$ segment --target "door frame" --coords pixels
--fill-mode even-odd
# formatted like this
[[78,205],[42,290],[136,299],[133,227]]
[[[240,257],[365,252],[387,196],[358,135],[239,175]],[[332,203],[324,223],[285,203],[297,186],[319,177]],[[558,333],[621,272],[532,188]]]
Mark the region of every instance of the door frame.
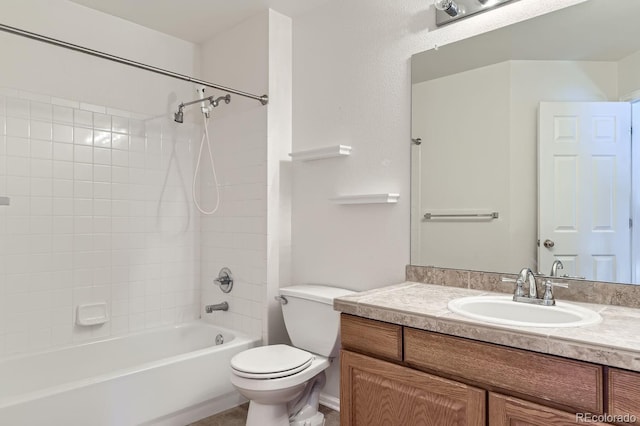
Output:
[[631,236],[631,258],[632,262],[631,275],[632,283],[637,284],[640,278],[640,169],[640,150],[638,145],[640,137],[640,93],[638,96],[631,100],[631,121],[632,125],[631,146],[631,175],[632,179],[631,186],[631,190],[630,217],[632,221]]

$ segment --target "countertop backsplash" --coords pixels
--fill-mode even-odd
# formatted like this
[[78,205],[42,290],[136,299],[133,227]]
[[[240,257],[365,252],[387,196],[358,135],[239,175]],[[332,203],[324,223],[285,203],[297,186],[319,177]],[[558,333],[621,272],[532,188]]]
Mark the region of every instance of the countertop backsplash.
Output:
[[[515,278],[518,274],[489,272],[443,268],[432,266],[422,266],[406,265],[406,280],[415,282],[495,292],[508,293],[514,293],[514,283],[500,281],[502,277]],[[567,284],[569,288],[554,288],[554,295],[556,299],[561,300],[638,308],[640,308],[640,285],[611,283],[607,282],[563,278],[555,280]]]

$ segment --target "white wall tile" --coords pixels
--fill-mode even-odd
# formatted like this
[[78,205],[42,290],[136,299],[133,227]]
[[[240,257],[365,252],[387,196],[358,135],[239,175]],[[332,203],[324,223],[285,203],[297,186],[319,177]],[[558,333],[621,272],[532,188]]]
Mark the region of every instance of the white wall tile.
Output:
[[9,157],[15,156],[24,157],[28,157],[30,152],[30,146],[29,139],[9,136],[6,136],[6,155]]
[[78,145],[74,145],[74,161],[82,163],[93,163],[93,150],[90,146]]
[[59,123],[73,124],[73,108],[67,106],[53,105],[53,121]]
[[36,121],[32,120],[30,123],[30,137],[33,139],[52,140],[53,130],[53,126],[51,122],[40,121]]
[[41,120],[51,122],[53,119],[53,107],[51,103],[40,102],[36,101],[30,101],[30,118],[33,120]]
[[8,116],[5,122],[7,136],[13,136],[23,138],[29,138],[29,121],[28,119],[12,117]]
[[106,114],[98,113],[94,113],[93,118],[93,127],[97,130],[103,130],[109,132],[111,131],[111,116]]
[[74,144],[79,145],[89,145],[89,146],[93,145],[93,136],[94,132],[91,128],[73,127],[73,140]]
[[93,126],[93,116],[92,112],[78,109],[73,109],[73,122],[75,126],[80,126],[89,128]]
[[95,130],[93,133],[93,142],[94,146],[104,148],[111,148],[111,134],[109,131],[105,131]]
[[38,140],[32,139],[30,143],[31,156],[32,158],[47,159],[53,159],[53,143],[50,141],[42,140]]
[[54,123],[52,126],[53,132],[53,140],[58,142],[73,143],[74,140],[73,135],[73,127],[70,125]]
[[6,115],[9,117],[16,117],[29,118],[29,102],[24,99],[10,98],[6,98],[5,102],[6,108]]
[[[118,117],[105,114],[106,108],[97,105],[83,104],[73,101],[56,99],[51,103],[44,97],[34,95],[26,99],[0,97],[0,133],[8,132],[8,136],[0,136],[0,189],[12,197],[12,204],[0,217],[0,357],[104,337],[197,318],[200,304],[198,219],[190,205],[190,176],[193,170],[192,151],[181,149],[174,160],[180,163],[182,180],[161,155],[162,126],[159,119],[149,125],[154,146],[148,151],[144,122],[126,117],[129,113],[118,111]],[[74,310],[78,303],[107,302],[112,316],[112,322],[93,331],[74,325]],[[26,322],[35,312],[47,316],[47,321]],[[175,141],[188,148],[188,133],[185,141]],[[162,194],[162,210],[157,208]],[[169,124],[172,139],[176,136]]]

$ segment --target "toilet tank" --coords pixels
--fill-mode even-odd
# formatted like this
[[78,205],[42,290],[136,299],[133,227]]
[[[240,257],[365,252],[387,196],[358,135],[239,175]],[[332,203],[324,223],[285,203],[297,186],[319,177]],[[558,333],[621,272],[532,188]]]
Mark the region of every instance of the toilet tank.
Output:
[[329,357],[337,355],[339,338],[340,312],[333,310],[333,299],[355,293],[353,291],[341,288],[326,286],[325,285],[297,285],[280,288],[279,293],[287,300],[287,304],[282,304],[283,315],[288,334],[293,346],[320,355]]

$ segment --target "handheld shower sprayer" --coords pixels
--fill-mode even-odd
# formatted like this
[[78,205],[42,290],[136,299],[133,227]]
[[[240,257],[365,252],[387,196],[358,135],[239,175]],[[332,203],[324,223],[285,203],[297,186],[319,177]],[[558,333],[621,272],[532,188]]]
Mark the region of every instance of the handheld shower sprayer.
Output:
[[206,99],[204,95],[205,89],[204,85],[196,89],[196,91],[198,95],[201,100],[200,104],[201,106],[201,110],[205,117],[208,118],[210,117],[210,110],[208,106],[206,105],[205,100]]

